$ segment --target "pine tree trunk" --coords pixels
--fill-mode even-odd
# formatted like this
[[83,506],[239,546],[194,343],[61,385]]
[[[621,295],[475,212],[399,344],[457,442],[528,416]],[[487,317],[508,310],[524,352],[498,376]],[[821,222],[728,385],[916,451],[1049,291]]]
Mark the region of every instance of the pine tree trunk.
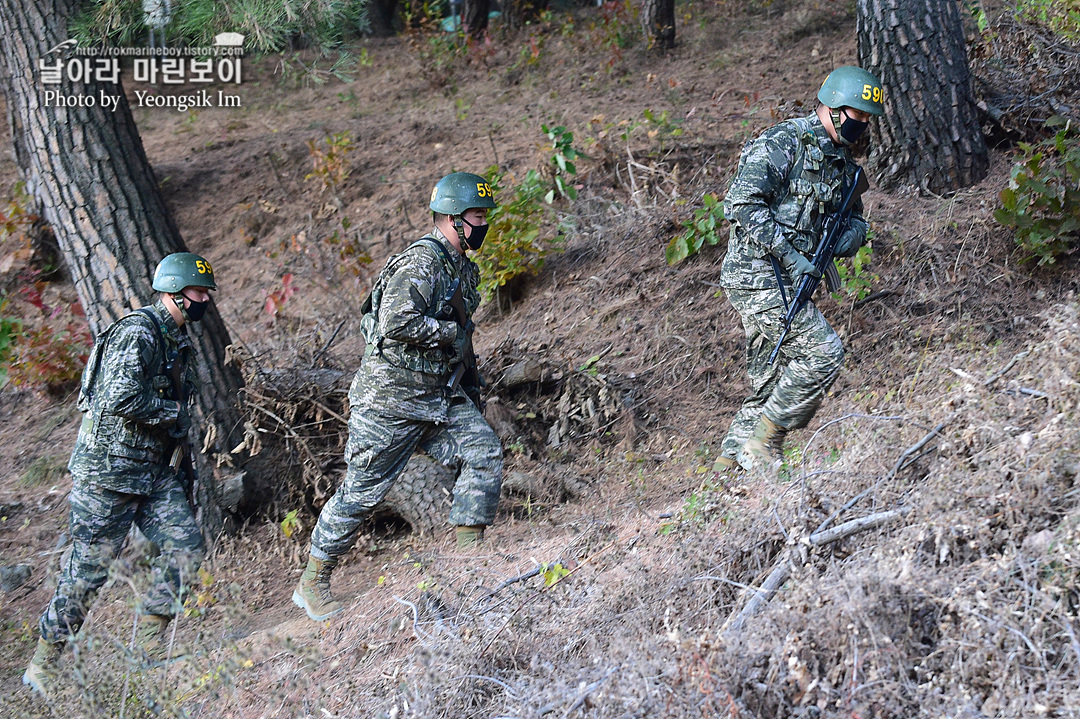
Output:
[[393,21],[398,0],[369,0],[367,7],[367,13],[372,35],[379,37],[389,37],[394,34]]
[[972,91],[965,40],[958,5],[954,0],[857,0],[857,28],[859,65],[878,76],[885,91],[885,116],[874,119],[874,145],[867,168],[883,188],[908,187],[940,195],[973,185],[988,174],[988,154]]
[[485,33],[488,26],[488,17],[490,4],[488,0],[464,0],[462,12],[462,24],[463,28],[468,35],[474,38],[480,38]]
[[[0,88],[4,91],[15,158],[29,193],[40,203],[40,213],[54,231],[94,335],[134,308],[154,301],[151,279],[157,262],[168,253],[187,250],[147,159],[121,84],[95,82],[42,85],[37,60],[67,37],[67,24],[80,5],[79,0],[0,0],[0,22],[4,35],[0,60]],[[243,382],[236,368],[223,364],[230,336],[213,303],[203,321],[188,326],[197,351],[197,371],[201,385],[196,411],[200,445],[209,431],[208,454],[228,454],[240,441],[237,393]],[[234,506],[223,506],[219,485],[222,477],[208,457],[196,451],[200,480],[196,486],[197,517],[206,537],[216,537]],[[44,104],[47,87],[70,97],[95,98],[94,107],[57,107]],[[102,108],[101,95],[119,98],[115,112]]]
[[675,41],[675,23],[674,0],[644,0],[640,14],[643,33],[649,40],[651,46],[660,49],[670,49],[674,47]]

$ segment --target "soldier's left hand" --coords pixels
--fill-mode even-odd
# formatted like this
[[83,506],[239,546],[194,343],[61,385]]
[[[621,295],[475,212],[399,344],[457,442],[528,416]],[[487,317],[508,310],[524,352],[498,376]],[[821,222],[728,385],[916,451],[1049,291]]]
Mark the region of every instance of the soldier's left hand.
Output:
[[844,258],[851,257],[855,255],[862,245],[863,235],[855,228],[849,227],[840,237],[837,241],[834,252],[834,256]]

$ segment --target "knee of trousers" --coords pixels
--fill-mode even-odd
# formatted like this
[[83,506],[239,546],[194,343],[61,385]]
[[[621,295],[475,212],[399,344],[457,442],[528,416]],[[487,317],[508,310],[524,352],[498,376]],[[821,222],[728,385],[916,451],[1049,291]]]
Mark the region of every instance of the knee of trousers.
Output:
[[839,337],[834,336],[833,341],[824,344],[821,349],[812,360],[813,364],[817,367],[822,377],[834,376],[839,372],[843,365],[845,358],[845,351]]

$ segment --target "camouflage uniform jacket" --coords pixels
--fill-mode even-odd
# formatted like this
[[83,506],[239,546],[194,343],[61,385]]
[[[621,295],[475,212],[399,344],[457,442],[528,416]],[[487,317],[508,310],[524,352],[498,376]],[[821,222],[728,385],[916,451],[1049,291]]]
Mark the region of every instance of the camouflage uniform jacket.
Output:
[[[451,369],[448,359],[459,328],[444,300],[454,279],[460,278],[465,307],[470,318],[479,304],[479,267],[457,250],[437,229],[403,252],[390,258],[375,283],[370,298],[370,309],[362,319],[362,331],[368,343],[364,359],[350,389],[350,406],[372,408],[384,415],[440,423],[446,423],[450,395],[446,385]],[[442,246],[444,254],[433,248],[432,241]],[[455,393],[466,396],[460,387]]]
[[[725,288],[746,289],[775,288],[776,283],[768,254],[782,257],[791,246],[810,259],[816,247],[825,217],[836,209],[841,199],[842,187],[850,183],[856,167],[848,149],[833,142],[816,114],[779,123],[745,145],[736,172],[724,201],[725,215],[731,223],[730,239],[721,272],[721,283]],[[861,234],[864,242],[867,228],[860,201],[855,204],[850,226]]]
[[88,481],[96,486],[119,492],[141,495],[150,495],[156,477],[163,471],[175,442],[168,432],[187,409],[172,398],[171,381],[166,368],[166,354],[180,363],[186,397],[192,398],[196,392],[195,376],[191,361],[192,347],[188,334],[179,328],[161,300],[147,308],[153,315],[166,346],[162,349],[157,331],[143,312],[134,312],[114,323],[101,334],[85,371],[79,407],[85,414],[68,467],[76,481]]

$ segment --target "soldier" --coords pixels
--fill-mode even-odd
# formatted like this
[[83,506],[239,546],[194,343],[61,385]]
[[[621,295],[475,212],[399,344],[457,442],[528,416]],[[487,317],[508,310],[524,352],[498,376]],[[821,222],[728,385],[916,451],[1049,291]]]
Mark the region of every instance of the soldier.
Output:
[[54,596],[40,620],[40,639],[22,681],[46,697],[64,644],[80,629],[94,595],[107,579],[110,563],[119,553],[133,523],[162,551],[153,569],[151,588],[140,601],[137,640],[152,660],[165,658],[164,632],[173,616],[181,609],[185,585],[202,560],[205,546],[186,495],[194,479],[178,469],[183,453],[189,449],[188,434],[191,423],[187,401],[196,390],[191,343],[184,324],[202,319],[216,285],[211,265],[199,255],[174,252],[163,259],[156,268],[152,288],[161,294],[154,304],[131,313],[110,326],[97,339],[83,375],[78,407],[85,415],[68,466],[72,476],[70,527],[73,544],[69,559],[62,567]]
[[[746,355],[752,390],[735,416],[722,444],[717,469],[778,467],[786,433],[807,425],[841,368],[845,353],[839,337],[812,302],[796,317],[773,365],[767,359],[781,335],[785,308],[777,277],[783,282],[787,298],[791,298],[803,275],[817,273],[810,259],[819,241],[825,217],[839,205],[842,188],[849,184],[856,168],[849,149],[866,128],[871,115],[883,115],[882,87],[877,77],[859,67],[836,68],[825,80],[817,96],[821,104],[813,114],[779,123],[746,145],[723,205],[731,226],[728,249],[722,265],[721,282],[732,305],[739,311],[746,335]],[[848,227],[837,243],[836,256],[852,257],[865,242],[867,226],[857,202]],[[773,271],[777,261],[784,271]]]
[[[487,211],[495,206],[489,184],[479,175],[457,172],[443,177],[434,187],[430,201],[434,224],[433,231],[387,262],[363,308],[362,330],[367,341],[366,353],[350,387],[349,437],[345,453],[348,468],[341,486],[323,508],[311,538],[310,558],[291,599],[314,621],[323,621],[344,608],[330,594],[330,577],[339,560],[354,544],[362,518],[383,498],[418,446],[444,465],[460,466],[449,519],[456,528],[457,545],[462,548],[477,546],[495,517],[502,477],[502,450],[498,439],[479,409],[479,386],[453,385],[454,370],[471,352],[471,316],[480,302],[478,266],[465,256],[465,250],[479,251],[487,231]],[[465,320],[455,319],[449,298],[456,283],[462,294]]]

